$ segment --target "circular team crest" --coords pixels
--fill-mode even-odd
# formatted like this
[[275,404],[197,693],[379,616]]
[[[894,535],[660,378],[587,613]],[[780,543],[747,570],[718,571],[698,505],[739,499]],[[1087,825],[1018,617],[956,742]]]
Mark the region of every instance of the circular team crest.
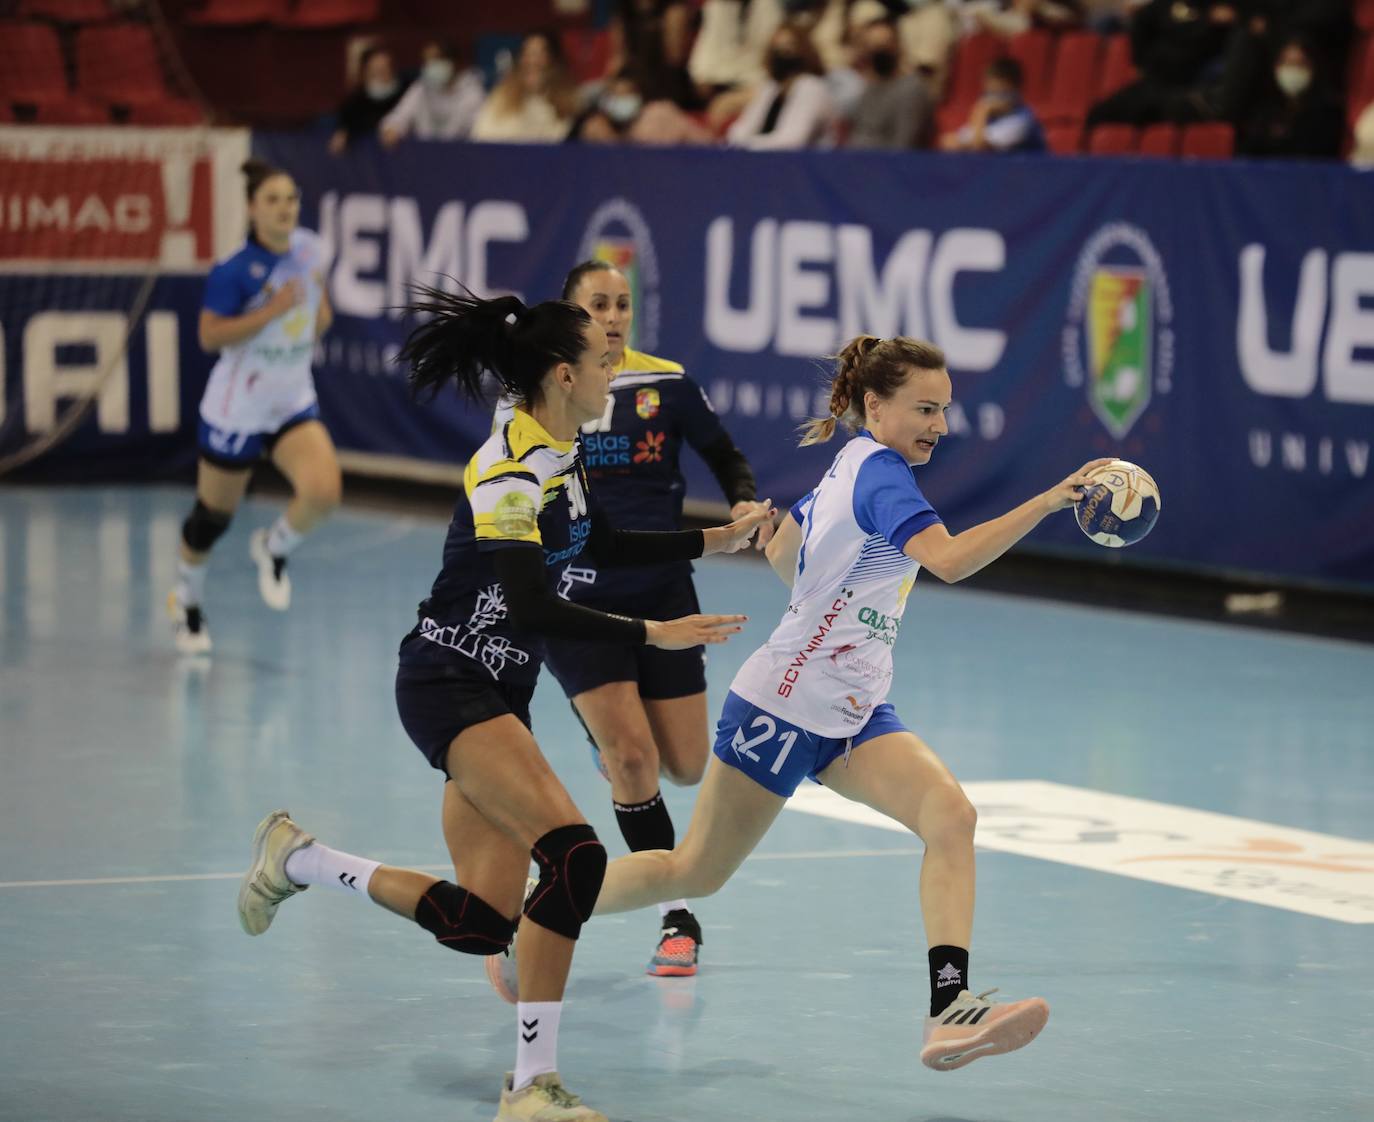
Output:
[[650,228],[641,211],[627,199],[617,196],[598,207],[589,220],[578,251],[578,260],[597,259],[613,265],[625,275],[630,287],[635,313],[629,344],[639,350],[657,347],[660,321],[660,274]]
[[1169,393],[1174,357],[1173,309],[1167,275],[1159,253],[1143,229],[1123,223],[1115,223],[1101,228],[1081,251],[1074,273],[1067,321],[1062,338],[1065,379],[1069,386],[1086,388],[1090,408],[1116,438],[1124,437],[1147,407],[1154,391]]

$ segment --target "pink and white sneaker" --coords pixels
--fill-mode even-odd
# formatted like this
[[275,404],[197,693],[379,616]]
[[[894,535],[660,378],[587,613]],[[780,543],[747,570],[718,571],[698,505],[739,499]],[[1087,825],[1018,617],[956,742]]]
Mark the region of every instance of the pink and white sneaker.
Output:
[[1049,1013],[1048,1003],[1042,998],[1036,997],[1001,1005],[987,999],[994,989],[974,996],[965,990],[939,1015],[925,1018],[921,1062],[937,1071],[954,1070],[982,1057],[1014,1051],[1030,1043],[1047,1024]]

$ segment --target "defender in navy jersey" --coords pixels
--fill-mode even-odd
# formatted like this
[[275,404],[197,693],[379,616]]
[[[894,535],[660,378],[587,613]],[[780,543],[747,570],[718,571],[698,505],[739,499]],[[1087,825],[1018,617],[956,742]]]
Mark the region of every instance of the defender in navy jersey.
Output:
[[[724,527],[680,532],[637,532],[615,529],[597,507],[578,456],[578,426],[601,415],[612,373],[605,332],[577,305],[558,301],[527,309],[513,296],[490,301],[428,290],[412,310],[429,317],[401,350],[416,389],[436,389],[451,381],[474,395],[489,370],[517,402],[513,415],[482,446],[469,463],[444,547],[442,569],[401,647],[395,690],[402,725],[429,762],[446,776],[441,824],[454,863],[455,883],[321,846],[280,810],[265,817],[255,836],[250,868],[239,888],[239,919],[248,934],[263,934],[283,901],[314,883],[369,898],[421,926],[446,948],[486,957],[488,976],[519,1009],[516,1063],[501,1092],[497,1122],[607,1122],[565,1089],[557,1072],[556,1049],[563,993],[577,937],[594,904],[607,860],[603,847],[545,760],[530,731],[529,701],[540,669],[540,638],[576,635],[601,641],[679,649],[724,641],[745,617],[691,615],[665,622],[598,612],[557,597],[554,586],[564,565],[586,559],[598,565],[670,562],[744,548],[770,512],[759,510]],[[519,924],[519,975],[508,977],[505,956]],[[538,882],[525,890],[531,858],[541,870]]]
[[289,174],[253,159],[244,164],[251,226],[245,246],[215,265],[208,276],[199,327],[202,348],[219,353],[201,400],[196,504],[182,527],[177,583],[167,602],[178,650],[187,654],[208,654],[212,645],[202,606],[208,553],[231,522],[256,462],[269,457],[293,485],[293,501],[269,529],[259,529],[250,536],[249,553],[258,570],[259,593],[271,609],[288,609],[291,591],[286,559],[303,539],[340,501],[341,475],[334,446],[321,420],[310,366],[314,345],[333,317],[324,286],[325,251],[318,235],[298,227],[299,193]]
[[[813,422],[803,444],[830,438],[838,419],[856,431],[812,492],[797,504],[767,548],[770,561],[791,592],[790,603],[769,640],[739,670],[721,712],[713,754],[687,837],[670,853],[635,853],[610,863],[596,913],[625,911],[679,895],[704,896],[718,889],[750,854],[801,781],[813,779],[904,824],[925,842],[919,885],[929,972],[929,1015],[923,1018],[922,1063],[941,1072],[1026,1045],[1045,1027],[1050,1009],[1041,997],[999,1004],[971,992],[968,973],[974,897],[974,809],[944,763],[902,721],[889,699],[896,638],[921,565],[947,582],[965,578],[996,559],[1049,515],[1080,499],[1097,460],[999,518],[952,536],[914,480],[912,468],[928,463],[946,428],[952,387],[941,350],[921,341],[862,336],[848,343],[839,356],[828,418]],[[923,658],[939,658],[938,635],[920,635]]]
[[[674,531],[680,528],[685,488],[680,458],[689,446],[712,469],[735,518],[757,510],[754,475],[702,391],[680,364],[627,347],[634,311],[629,285],[620,271],[602,261],[587,261],[574,268],[565,281],[563,298],[579,304],[605,329],[616,373],[603,415],[581,428],[582,457],[594,491],[614,524],[638,530]],[[617,822],[630,851],[673,848],[675,828],[660,791],[660,775],[684,786],[699,783],[709,755],[709,721],[705,695],[704,650],[665,651],[630,645],[597,645],[574,639],[548,640],[547,661],[588,731],[598,764],[609,780]],[[559,589],[571,602],[660,620],[699,610],[689,561],[605,570],[589,560],[578,560],[565,567]],[[646,971],[659,977],[695,974],[703,932],[684,899],[662,903],[658,941]],[[760,530],[760,548],[771,535],[771,523]]]

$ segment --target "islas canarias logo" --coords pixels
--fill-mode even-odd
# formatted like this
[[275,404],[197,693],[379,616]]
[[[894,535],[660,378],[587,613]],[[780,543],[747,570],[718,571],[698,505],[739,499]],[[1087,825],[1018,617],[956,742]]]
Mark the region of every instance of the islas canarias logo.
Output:
[[1081,251],[1073,278],[1068,315],[1062,341],[1066,383],[1085,388],[1092,411],[1115,438],[1124,438],[1148,406],[1154,392],[1169,393],[1174,359],[1173,308],[1167,275],[1158,252],[1143,229],[1117,222],[1100,229]]

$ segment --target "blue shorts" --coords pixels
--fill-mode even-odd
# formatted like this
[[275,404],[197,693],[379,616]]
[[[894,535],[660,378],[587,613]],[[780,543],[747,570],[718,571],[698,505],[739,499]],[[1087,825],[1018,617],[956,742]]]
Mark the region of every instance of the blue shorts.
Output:
[[819,782],[819,774],[835,760],[870,740],[889,733],[908,731],[891,704],[884,702],[875,707],[863,727],[850,738],[825,737],[790,724],[731,692],[727,696],[717,728],[714,752],[723,762],[743,772],[766,789],[785,798],[791,797],[805,777]]
[[273,432],[238,432],[218,428],[201,419],[198,430],[198,445],[201,458],[219,467],[233,469],[250,467],[269,453],[282,435],[301,424],[321,418],[318,403],[314,403],[290,417]]
[[[647,700],[666,700],[695,695],[706,691],[704,646],[668,651],[641,644],[612,644],[598,641],[545,640],[545,663],[569,698],[610,683],[625,681],[635,683],[640,697]],[[651,592],[628,599],[576,601],[584,606],[651,620],[669,620],[701,612],[690,575]]]

